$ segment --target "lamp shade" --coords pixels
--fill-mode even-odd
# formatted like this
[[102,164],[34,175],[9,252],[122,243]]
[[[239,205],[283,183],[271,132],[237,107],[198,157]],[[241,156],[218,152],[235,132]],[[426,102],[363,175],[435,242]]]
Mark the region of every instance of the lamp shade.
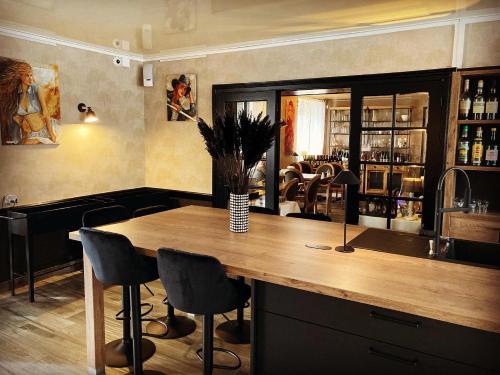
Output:
[[332,182],[336,184],[355,185],[361,184],[359,178],[354,175],[350,170],[342,170],[334,179]]

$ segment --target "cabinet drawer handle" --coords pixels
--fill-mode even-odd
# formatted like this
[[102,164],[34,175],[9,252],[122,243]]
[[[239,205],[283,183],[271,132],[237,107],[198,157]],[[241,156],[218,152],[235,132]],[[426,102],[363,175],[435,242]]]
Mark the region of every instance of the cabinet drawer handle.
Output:
[[372,347],[369,347],[369,354],[377,356],[382,358],[391,360],[406,364],[412,366],[417,366],[418,362],[418,359],[409,359],[405,358],[392,354],[383,352],[376,349]]
[[416,328],[420,328],[421,326],[421,322],[417,321],[410,321],[394,317],[389,316],[375,312],[376,311],[371,311],[370,313],[370,317],[374,319],[376,319],[390,322],[398,324],[412,327]]

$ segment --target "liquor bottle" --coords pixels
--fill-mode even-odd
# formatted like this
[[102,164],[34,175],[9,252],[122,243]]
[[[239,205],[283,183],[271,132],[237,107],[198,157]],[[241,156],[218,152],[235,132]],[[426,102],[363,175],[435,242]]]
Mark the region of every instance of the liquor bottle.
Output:
[[474,120],[482,120],[485,109],[485,102],[483,94],[483,87],[484,83],[483,80],[479,80],[478,83],[477,92],[474,98],[472,107],[473,117]]
[[457,164],[464,165],[468,165],[469,163],[469,158],[470,142],[468,136],[468,126],[464,125],[462,129],[462,133],[461,136],[458,141],[457,150]]
[[482,162],[483,153],[484,147],[483,148],[482,132],[482,128],[478,126],[476,133],[476,138],[475,136],[474,142],[472,146],[472,165],[476,166],[480,166]]
[[496,128],[492,128],[491,133],[490,140],[487,146],[485,153],[485,164],[488,166],[495,166],[497,165],[498,155],[498,146],[496,143]]
[[469,92],[469,79],[465,79],[464,84],[464,90],[461,96],[460,95],[459,108],[459,119],[468,119],[469,114],[471,106],[471,96]]
[[457,148],[457,164],[464,165],[468,165],[469,163],[469,158],[470,142],[468,138],[468,127],[469,126],[465,125],[462,128],[462,132],[461,136],[458,141]]
[[488,120],[493,120],[497,117],[498,109],[498,100],[496,96],[496,80],[493,80],[490,88],[490,92],[488,96],[487,97],[485,106],[486,118]]

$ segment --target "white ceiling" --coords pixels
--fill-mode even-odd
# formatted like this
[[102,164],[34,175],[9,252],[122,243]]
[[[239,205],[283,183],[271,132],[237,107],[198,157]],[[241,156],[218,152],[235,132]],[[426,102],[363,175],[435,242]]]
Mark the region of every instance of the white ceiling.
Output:
[[[500,7],[500,0],[303,0],[0,0],[0,25],[20,28],[42,34],[67,38],[113,48],[113,39],[129,40],[131,52],[153,54],[209,47],[310,33],[359,28],[369,26],[479,14],[486,14],[493,9]],[[144,50],[142,43],[142,24],[152,24],[152,49]]]

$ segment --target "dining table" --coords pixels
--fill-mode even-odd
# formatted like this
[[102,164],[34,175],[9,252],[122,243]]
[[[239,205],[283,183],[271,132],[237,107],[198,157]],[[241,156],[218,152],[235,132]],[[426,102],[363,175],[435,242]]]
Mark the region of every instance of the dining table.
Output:
[[[499,271],[356,248],[354,253],[334,252],[335,247],[343,244],[343,228],[341,224],[254,213],[250,213],[248,233],[234,233],[229,230],[229,210],[198,206],[187,206],[97,228],[127,236],[139,254],[155,258],[158,248],[166,247],[216,257],[229,275],[242,276],[252,282],[251,308],[252,312],[250,369],[252,374],[262,374],[263,370],[295,365],[322,366],[320,362],[311,363],[306,359],[328,349],[319,342],[311,342],[308,350],[304,345],[310,340],[309,329],[313,330],[333,344],[349,339],[360,343],[353,346],[339,346],[336,360],[338,367],[356,351],[367,360],[373,360],[361,346],[370,344],[360,336],[375,334],[371,332],[358,332],[372,316],[378,317],[384,314],[405,314],[399,320],[408,318],[408,314],[417,314],[419,321],[434,322],[431,330],[414,330],[416,334],[429,335],[430,343],[445,339],[450,342],[457,329],[465,330],[463,335],[475,333],[475,344],[481,342],[481,351],[476,351],[496,364],[496,358],[491,352],[497,344],[500,328],[498,313],[500,306],[499,288],[500,282]],[[83,260],[88,374],[105,374],[105,330],[103,285],[96,277],[91,264],[84,251]],[[338,308],[342,311],[361,311],[363,315],[346,315],[345,319],[338,320],[334,311],[318,315],[319,311]],[[347,242],[365,232],[367,228],[348,224]],[[415,351],[428,349],[417,347],[426,340],[421,339],[395,344],[405,346],[417,345]],[[280,358],[279,353],[290,353],[285,347],[298,352],[295,357]],[[457,356],[467,361],[468,350],[465,346]],[[72,231],[69,239],[80,240],[80,231]],[[287,331],[296,326],[294,340],[290,340]],[[446,322],[436,339],[430,336],[443,325],[439,321]],[[320,358],[331,361],[331,353],[324,352]],[[454,352],[447,350],[438,355],[455,356]],[[436,345],[432,350],[440,351],[448,345]],[[372,319],[370,324],[382,324],[384,320]],[[397,334],[389,340],[400,340],[402,334]],[[304,316],[300,307],[311,310]],[[321,328],[324,324],[331,325],[334,329]],[[459,274],[462,283],[453,282]],[[322,372],[311,368],[311,374]],[[306,324],[303,320],[311,320],[314,324]],[[351,360],[344,366],[353,366]],[[294,318],[280,317],[284,314]],[[381,329],[380,335],[388,331]]]

